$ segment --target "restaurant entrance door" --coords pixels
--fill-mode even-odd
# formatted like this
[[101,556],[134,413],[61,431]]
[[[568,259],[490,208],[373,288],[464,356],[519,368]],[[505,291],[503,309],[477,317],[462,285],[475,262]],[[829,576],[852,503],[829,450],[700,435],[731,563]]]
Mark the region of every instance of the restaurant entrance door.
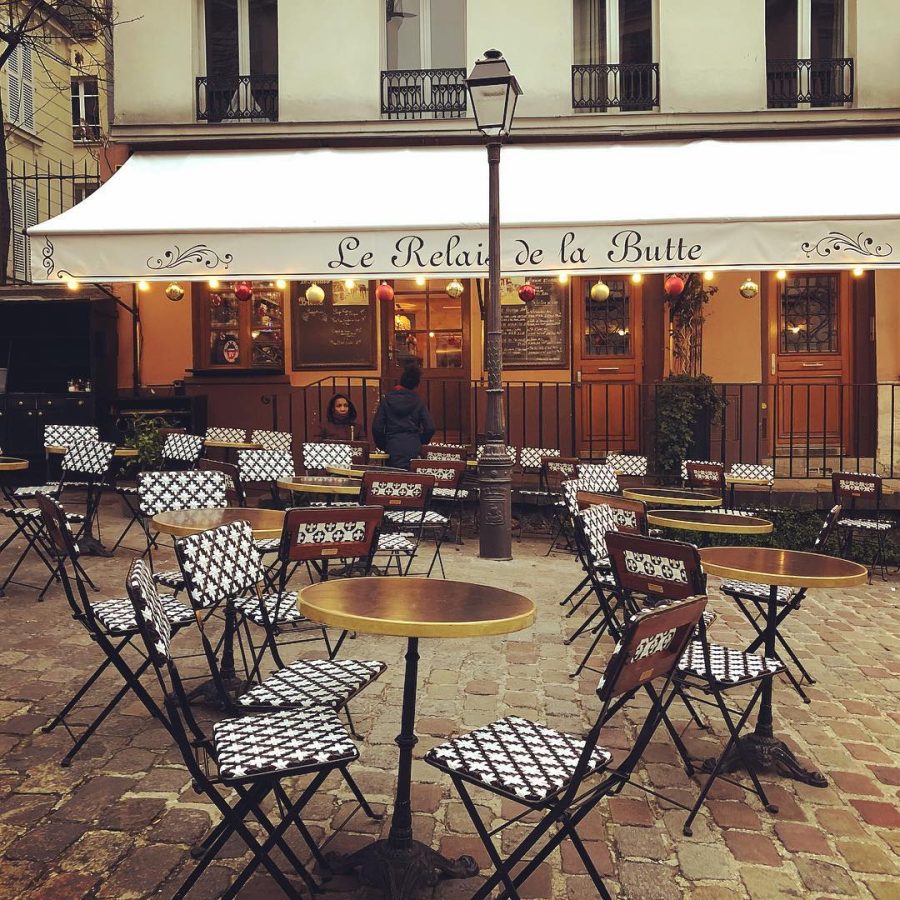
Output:
[[474,436],[469,434],[470,410],[470,283],[463,280],[463,292],[458,298],[447,294],[448,279],[424,279],[422,285],[413,280],[397,280],[393,282],[394,296],[393,301],[381,304],[384,389],[388,390],[396,384],[405,366],[415,361],[422,367],[422,383],[419,392],[433,416],[437,429],[435,440],[468,443]]
[[599,302],[591,299],[590,290],[597,278],[576,278],[573,282],[573,354],[575,370],[577,439],[578,455],[584,458],[604,456],[609,452],[633,451],[639,448],[639,394],[642,377],[642,337],[643,305],[642,286],[624,277],[603,277],[610,291],[607,300]]

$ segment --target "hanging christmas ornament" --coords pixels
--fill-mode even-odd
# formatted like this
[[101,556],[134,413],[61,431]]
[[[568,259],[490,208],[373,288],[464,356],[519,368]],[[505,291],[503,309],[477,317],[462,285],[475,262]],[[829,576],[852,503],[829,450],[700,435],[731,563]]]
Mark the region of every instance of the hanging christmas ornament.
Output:
[[175,302],[180,301],[184,296],[185,292],[183,287],[177,283],[171,283],[166,287],[165,292],[166,295],[169,300]]
[[446,292],[451,299],[458,299],[464,291],[464,286],[459,280],[453,279],[446,285]]
[[325,292],[318,284],[314,283],[310,285],[305,292],[305,296],[309,305],[321,305],[325,298]]
[[664,282],[664,291],[669,296],[675,296],[679,295],[684,291],[685,285],[685,280],[678,275],[672,274],[667,277]]
[[210,293],[210,304],[213,308],[217,308],[221,306],[222,302],[222,298],[220,294],[216,293]]
[[375,293],[376,299],[382,302],[389,302],[393,300],[394,296],[394,290],[392,286],[385,282],[381,282],[376,288]]
[[601,280],[600,280],[591,286],[590,293],[591,299],[596,302],[603,302],[607,300],[610,294],[609,286]]
[[517,292],[520,299],[521,300],[526,303],[530,303],[534,300],[536,292],[534,286],[529,282],[527,282],[519,287]]
[[236,283],[233,290],[236,297],[239,301],[244,302],[249,301],[252,296],[252,286],[246,281],[241,281]]
[[743,298],[750,299],[756,297],[759,291],[759,286],[748,276],[740,286],[739,292]]

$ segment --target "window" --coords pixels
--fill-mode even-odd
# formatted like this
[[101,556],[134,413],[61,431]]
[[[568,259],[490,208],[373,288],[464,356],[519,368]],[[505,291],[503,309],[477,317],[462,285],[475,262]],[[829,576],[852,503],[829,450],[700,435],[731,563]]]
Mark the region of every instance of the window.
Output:
[[6,64],[8,79],[8,122],[32,132],[35,128],[34,111],[34,96],[32,58],[32,49],[28,44],[21,43],[13,48]]
[[658,104],[658,66],[654,62],[654,0],[574,0],[574,38],[573,107],[595,111],[614,106],[626,110],[651,109]]
[[98,181],[91,181],[89,182],[75,182],[73,185],[73,204],[77,204],[88,197],[98,189],[100,185]]
[[203,58],[205,62],[205,97],[198,98],[198,117],[212,121],[251,119],[277,120],[278,31],[277,26],[277,0],[204,0],[203,29]]
[[591,284],[589,279],[584,279],[583,316],[584,328],[582,354],[584,358],[595,356],[615,356],[632,354],[631,330],[631,300],[628,281],[620,278],[608,278],[604,280],[611,291],[606,301],[598,302],[591,299],[590,292]]
[[24,231],[37,223],[37,196],[34,189],[26,187],[19,181],[14,181],[11,186],[12,248],[13,274],[17,281],[30,281],[29,239]]
[[73,143],[95,142],[100,140],[100,113],[98,83],[97,78],[73,78],[71,84]]
[[838,351],[838,312],[839,278],[837,273],[791,276],[782,283],[780,310],[781,353],[833,353]]

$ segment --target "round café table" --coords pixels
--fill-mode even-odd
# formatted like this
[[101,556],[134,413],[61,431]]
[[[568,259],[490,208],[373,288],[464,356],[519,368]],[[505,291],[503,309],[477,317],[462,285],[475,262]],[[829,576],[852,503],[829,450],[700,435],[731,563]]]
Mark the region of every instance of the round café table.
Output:
[[728,512],[679,509],[657,509],[647,512],[648,523],[660,527],[692,531],[728,534],[767,534],[772,532],[774,527],[773,522],[760,517],[740,515]]
[[[770,585],[763,644],[765,655],[771,658],[776,656],[776,638],[778,607],[777,600],[778,586],[816,588],[852,587],[867,583],[868,571],[863,565],[846,560],[814,553],[762,547],[713,547],[699,550],[705,572],[727,578]],[[763,685],[759,712],[754,732],[739,739],[740,749],[735,747],[723,764],[723,771],[733,771],[742,766],[742,754],[751,760],[756,771],[775,770],[780,774],[814,786],[825,787],[828,781],[819,771],[804,769],[785,743],[774,736],[772,706],[773,678],[767,678]],[[714,761],[707,760],[705,768],[709,769]]]
[[707,508],[721,506],[723,500],[720,496],[713,494],[676,488],[653,488],[638,487],[624,489],[622,493],[625,498],[643,501],[648,504],[677,506],[684,507]]
[[391,896],[413,897],[421,886],[434,883],[435,872],[454,878],[469,878],[478,873],[478,865],[470,855],[451,860],[413,838],[410,801],[413,748],[418,741],[414,731],[420,638],[470,638],[512,633],[531,626],[535,617],[535,604],[523,596],[502,589],[470,583],[411,577],[361,577],[319,583],[302,589],[299,595],[300,612],[313,622],[351,631],[408,638],[400,734],[396,738],[399,754],[397,787],[390,831],[387,840],[377,840],[348,855],[329,854],[329,862],[336,871],[345,873],[358,869],[364,882],[383,888]]
[[[138,455],[138,451],[135,447],[116,447],[114,451],[113,456],[117,458],[136,458]],[[67,453],[69,449],[68,447],[56,445],[49,445],[44,448],[46,453],[54,455],[63,455]]]
[[393,468],[381,465],[353,465],[349,468],[337,466],[326,466],[325,470],[329,475],[349,479],[361,479],[366,472],[374,471],[380,473],[400,473],[409,474],[408,470]]
[[279,488],[295,493],[359,496],[361,488],[361,481],[356,478],[327,476],[296,476],[289,479],[280,479],[276,482]]
[[249,508],[238,508],[228,507],[179,510],[159,513],[152,517],[152,523],[158,531],[180,537],[194,534],[237,521],[247,521],[250,525],[255,539],[280,538],[282,531],[285,513],[280,510]]
[[[6,456],[0,456],[0,474],[17,471],[23,471],[29,469],[29,460],[21,458]],[[19,505],[14,499],[4,477],[0,481],[0,490],[7,501],[14,505]]]

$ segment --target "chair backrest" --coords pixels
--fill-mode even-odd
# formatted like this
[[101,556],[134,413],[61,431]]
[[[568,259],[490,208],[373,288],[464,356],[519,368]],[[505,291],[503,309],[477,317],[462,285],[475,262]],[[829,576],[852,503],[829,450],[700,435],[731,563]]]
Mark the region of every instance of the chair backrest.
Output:
[[111,465],[115,448],[115,444],[91,440],[93,441],[80,441],[70,444],[68,449],[62,460],[62,468],[66,477],[75,476],[80,476],[88,480],[94,480],[102,478],[108,473]]
[[643,501],[630,499],[621,496],[582,491],[577,491],[576,501],[580,510],[596,505],[601,504],[611,507],[618,531],[628,533],[646,535],[648,531],[647,512],[646,505]]
[[459,445],[437,444],[428,444],[421,448],[422,457],[426,459],[433,459],[441,461],[466,460],[468,453],[467,447]]
[[294,462],[289,450],[237,450],[239,478],[243,484],[258,483],[271,484],[281,479],[289,479],[294,477]]
[[237,466],[232,463],[206,457],[201,457],[197,466],[197,471],[206,472],[219,472],[226,478],[226,497],[230,500],[234,500],[243,506],[245,497]]
[[252,431],[251,435],[250,442],[260,444],[264,450],[281,450],[290,452],[292,448],[292,439],[293,435],[289,432],[274,431],[270,430],[257,429]]
[[854,472],[840,472],[832,474],[832,488],[833,502],[852,509],[858,500],[864,500],[868,508],[879,509],[881,500],[883,483],[881,476]]
[[647,475],[648,467],[648,461],[646,456],[630,454],[625,454],[609,453],[606,459],[606,465],[623,476],[638,477],[643,477]]
[[353,448],[349,443],[331,442],[311,442],[303,444],[303,466],[308,474],[321,473],[329,466],[348,469],[352,466]]
[[196,609],[208,609],[232,598],[242,595],[264,580],[264,572],[249,523],[238,521],[175,540],[175,551],[192,605]]
[[78,558],[78,549],[73,536],[68,526],[63,506],[54,498],[38,492],[36,499],[46,533],[50,539],[50,545],[57,559],[65,558],[73,560]]
[[44,447],[50,447],[54,446],[69,447],[79,442],[99,441],[99,430],[96,426],[84,425],[64,425],[46,424],[44,428]]
[[579,460],[575,457],[569,457],[554,456],[541,458],[541,477],[544,488],[556,493],[560,492],[563,481],[577,477]]
[[434,476],[435,482],[435,487],[457,490],[467,470],[467,463],[462,460],[413,459],[410,463],[410,471],[417,474]]
[[229,427],[212,426],[207,428],[205,436],[205,440],[234,443],[241,443],[246,441],[246,429]]
[[692,489],[711,490],[721,492],[725,486],[724,473],[724,465],[718,462],[706,461],[686,461],[684,465],[686,476],[686,485]]
[[158,513],[185,509],[224,508],[227,504],[226,492],[228,486],[224,472],[179,471],[144,471],[137,474],[139,509],[143,515],[152,517]]
[[608,566],[609,556],[607,540],[608,535],[616,531],[617,527],[613,510],[609,505],[599,504],[584,509],[575,517],[576,537],[579,547],[583,551],[582,557],[586,563],[597,565]]
[[204,439],[200,436],[184,433],[174,433],[166,435],[162,450],[162,458],[167,461],[182,462],[192,466],[196,465],[203,449]]
[[541,468],[544,459],[550,457],[558,457],[561,455],[559,449],[534,447],[522,447],[519,451],[519,464],[523,471],[527,471],[538,472]]
[[369,463],[370,446],[368,442],[363,440],[355,440],[347,442],[352,449],[351,465],[365,465]]
[[839,520],[842,512],[842,507],[839,505],[834,505],[829,511],[817,536],[812,546],[812,552],[822,552],[833,529]]
[[601,493],[618,493],[620,489],[619,482],[614,470],[610,466],[602,464],[580,463],[578,469],[578,480],[580,484],[579,490]]
[[606,540],[610,563],[617,585],[630,594],[635,593],[647,596],[651,602],[666,600],[681,600],[696,595],[705,593],[705,578],[697,548],[691,544],[624,533],[610,533]]
[[727,474],[733,478],[765,479],[770,487],[774,485],[775,472],[773,466],[763,464],[747,463],[733,463]]
[[435,482],[434,476],[415,473],[368,471],[363,474],[360,501],[361,505],[375,505],[398,510],[426,510]]
[[280,557],[282,561],[309,561],[314,560],[367,558],[371,556],[377,543],[377,534],[383,518],[384,509],[380,506],[293,508],[286,511],[283,529]]

